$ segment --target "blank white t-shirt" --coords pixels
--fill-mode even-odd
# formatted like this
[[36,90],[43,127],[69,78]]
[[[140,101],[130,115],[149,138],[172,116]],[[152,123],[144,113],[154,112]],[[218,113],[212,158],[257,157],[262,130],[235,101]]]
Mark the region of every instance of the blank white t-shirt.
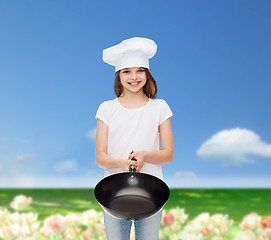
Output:
[[[145,105],[139,108],[131,109],[126,108],[121,105],[116,97],[114,100],[106,101],[100,104],[95,118],[97,118],[104,122],[108,127],[108,137],[107,154],[113,158],[118,159],[128,159],[129,155],[131,151],[159,151],[159,133],[158,128],[162,123],[173,115],[171,110],[165,100],[159,99],[149,99],[149,102]],[[153,164],[145,162],[140,172],[150,174],[162,179],[162,169],[160,164]],[[114,168],[116,169],[105,170],[105,177],[114,174],[122,172],[124,171],[119,168]]]

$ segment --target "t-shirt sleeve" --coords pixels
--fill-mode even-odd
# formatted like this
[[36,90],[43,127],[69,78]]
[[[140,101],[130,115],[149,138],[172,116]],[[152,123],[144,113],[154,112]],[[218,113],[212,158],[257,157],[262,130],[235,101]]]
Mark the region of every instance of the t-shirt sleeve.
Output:
[[96,119],[100,119],[103,122],[108,126],[109,124],[109,115],[108,108],[106,102],[102,102],[104,103],[101,103],[98,109],[95,117]]
[[166,102],[165,100],[161,100],[161,112],[159,124],[160,125],[169,118],[173,116],[173,114],[170,108]]

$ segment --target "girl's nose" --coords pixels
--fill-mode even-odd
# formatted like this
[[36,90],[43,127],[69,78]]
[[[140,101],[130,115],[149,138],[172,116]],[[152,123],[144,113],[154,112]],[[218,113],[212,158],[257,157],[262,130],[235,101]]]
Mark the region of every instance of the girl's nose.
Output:
[[137,77],[137,73],[136,72],[132,72],[132,76],[131,74],[132,79],[136,79]]

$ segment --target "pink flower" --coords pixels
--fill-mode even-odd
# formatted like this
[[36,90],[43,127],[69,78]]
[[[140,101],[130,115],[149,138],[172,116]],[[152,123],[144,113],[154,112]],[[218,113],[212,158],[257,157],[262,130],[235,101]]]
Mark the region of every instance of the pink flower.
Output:
[[223,235],[227,233],[228,229],[228,226],[224,225],[223,225],[221,226],[220,227],[220,231],[222,235],[223,233]]
[[212,229],[210,228],[204,228],[206,229],[202,229],[200,232],[204,237],[208,236],[212,231]]
[[165,214],[162,219],[162,221],[161,221],[163,225],[169,225],[173,223],[175,219],[174,215],[170,213],[166,214]]
[[82,233],[82,237],[86,240],[89,240],[91,237],[90,232],[87,230],[86,230]]
[[59,214],[58,214],[50,216],[46,219],[45,220],[45,224],[49,231],[54,234],[60,234],[64,232],[66,228],[66,222],[65,217]]
[[259,225],[262,229],[271,227],[271,217],[266,217],[262,218],[262,219],[259,224]]

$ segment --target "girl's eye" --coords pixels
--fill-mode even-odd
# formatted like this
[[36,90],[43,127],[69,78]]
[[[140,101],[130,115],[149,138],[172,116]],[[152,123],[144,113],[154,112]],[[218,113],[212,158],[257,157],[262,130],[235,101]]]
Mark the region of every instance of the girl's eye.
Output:
[[122,72],[124,73],[128,73],[130,71],[127,70],[125,71]]
[[144,70],[142,69],[137,70],[140,72],[144,72]]

